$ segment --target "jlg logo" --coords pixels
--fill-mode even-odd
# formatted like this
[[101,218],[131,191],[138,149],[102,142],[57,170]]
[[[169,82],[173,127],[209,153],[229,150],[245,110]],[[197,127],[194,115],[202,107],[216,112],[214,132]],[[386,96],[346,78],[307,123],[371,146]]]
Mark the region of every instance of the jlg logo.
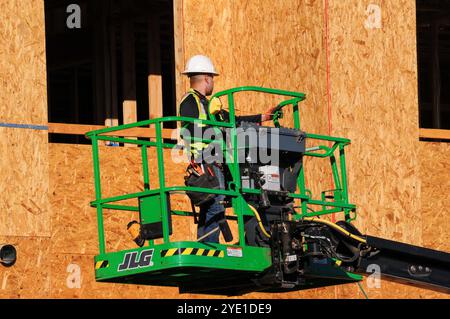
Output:
[[138,256],[138,252],[132,252],[125,254],[123,262],[119,265],[118,270],[119,271],[129,270],[134,269],[152,266],[153,265],[152,258],[154,250],[155,249],[151,249],[149,250],[145,250],[140,253],[140,256]]

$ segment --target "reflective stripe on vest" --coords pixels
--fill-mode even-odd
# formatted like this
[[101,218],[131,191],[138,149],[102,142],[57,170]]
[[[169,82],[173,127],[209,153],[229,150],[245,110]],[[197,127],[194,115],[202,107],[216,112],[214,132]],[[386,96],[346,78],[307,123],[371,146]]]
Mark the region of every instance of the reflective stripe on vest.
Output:
[[[195,99],[197,105],[198,111],[199,114],[198,119],[202,120],[206,120],[208,119],[207,114],[202,103],[201,102],[200,98],[197,94],[194,89],[190,88],[188,92],[184,95],[180,104],[190,95],[193,95]],[[197,157],[203,149],[207,147],[208,145],[207,143],[199,142],[190,142],[190,153],[195,157]],[[201,123],[195,124],[199,127],[205,127],[208,125]],[[181,133],[187,126],[192,123],[188,123],[182,128]]]

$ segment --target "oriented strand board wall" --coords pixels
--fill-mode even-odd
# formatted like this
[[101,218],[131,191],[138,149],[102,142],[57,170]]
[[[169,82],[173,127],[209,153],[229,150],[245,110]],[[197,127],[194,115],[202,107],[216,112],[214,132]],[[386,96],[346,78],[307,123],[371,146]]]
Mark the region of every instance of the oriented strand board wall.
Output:
[[[330,62],[333,117],[333,134],[346,136],[352,139],[353,143],[348,152],[348,163],[351,200],[359,206],[359,218],[356,224],[364,232],[377,236],[419,245],[429,243],[425,230],[441,223],[437,220],[427,217],[420,205],[428,200],[421,191],[421,182],[425,177],[422,171],[419,151],[423,145],[418,140],[418,117],[415,5],[415,0],[403,1],[355,1],[351,2],[330,1],[329,17],[330,21]],[[449,297],[445,295],[403,285],[382,281],[382,289],[367,289],[370,297],[379,298],[424,297]],[[368,5],[378,5],[381,10],[381,28],[368,28],[374,16]],[[354,295],[356,287],[337,287],[337,297],[347,297]],[[439,180],[434,179],[427,192],[441,188]],[[434,243],[428,247],[438,249],[443,247]],[[444,207],[440,201],[436,204],[440,209]],[[434,166],[438,159],[431,160]],[[448,234],[448,228],[442,232]]]
[[[420,231],[422,235],[422,246],[448,252],[450,252],[450,234],[449,230],[450,220],[450,180],[449,176],[450,168],[450,143],[442,143],[416,142],[418,153],[419,173],[418,177],[421,184],[420,200],[421,204],[420,214],[422,225]],[[363,285],[370,298],[449,298],[449,295],[393,283],[382,281],[382,289],[371,288],[367,288],[367,282],[364,280]],[[338,288],[341,296],[348,297],[357,296],[362,297],[362,295],[355,286],[350,285]]]
[[[348,152],[349,180],[352,199],[360,208],[358,224],[364,232],[421,245],[420,187],[418,153],[418,112],[415,26],[415,1],[411,0],[397,1],[330,1],[330,57],[332,96],[333,122],[333,134],[348,136],[353,143]],[[366,28],[365,23],[370,19],[366,12],[369,4],[377,4],[381,10],[381,28]]]
[[[421,215],[420,198],[418,122],[416,49],[415,30],[415,0],[399,1],[337,1],[329,1],[330,41],[330,62],[332,102],[333,134],[349,137],[353,142],[348,151],[348,163],[351,200],[359,206],[359,218],[356,224],[365,233],[422,246],[422,225],[436,220],[424,220]],[[420,289],[382,281],[382,289],[368,289],[370,297],[394,298],[399,297],[440,296]],[[369,4],[378,6],[381,10],[381,23],[377,29],[376,24],[368,25],[375,16],[369,9]],[[337,296],[348,297],[354,295],[354,291],[346,287],[337,287]]]
[[[52,252],[57,263],[52,265],[52,297],[64,298],[175,298],[179,296],[177,288],[109,284],[95,282],[93,267],[93,258],[98,252],[97,225],[96,209],[89,207],[89,202],[95,199],[92,163],[91,147],[86,145],[51,144],[49,149],[50,161],[50,199],[52,210]],[[101,178],[103,197],[142,191],[143,187],[141,154],[139,148],[100,147]],[[105,211],[104,223],[107,251],[112,251],[132,248],[136,246],[125,229],[129,221],[138,219],[138,214],[119,211]],[[196,232],[192,218],[185,218],[174,216],[173,221],[174,234],[170,240],[194,240]],[[183,185],[184,167],[173,165],[170,160],[170,152],[165,152],[166,185]],[[82,279],[81,288],[70,289],[65,282],[70,276],[66,268],[72,264],[79,266]],[[158,186],[157,178],[156,155],[153,151],[149,153],[150,184],[153,189]],[[176,200],[171,201],[173,209],[190,209],[187,198],[178,196]],[[130,200],[122,204],[137,206],[137,201]],[[189,298],[201,297],[189,295]]]
[[[217,90],[239,85],[257,85],[281,88],[306,92],[308,97],[302,108],[303,127],[309,132],[328,133],[328,125],[332,128],[331,135],[350,137],[354,144],[347,149],[351,200],[359,206],[359,217],[357,224],[363,232],[416,244],[422,245],[422,217],[420,213],[420,188],[418,152],[418,121],[415,25],[415,4],[414,0],[398,1],[275,1],[268,4],[237,0],[224,3],[215,2],[214,8],[199,1],[185,1],[183,9],[186,28],[184,34],[184,55],[186,59],[193,54],[204,53],[211,57],[222,74],[216,81]],[[384,282],[384,288],[369,292],[375,297],[393,297],[424,296],[426,291]],[[380,5],[382,14],[381,29],[369,29],[364,26],[369,18],[368,4]],[[337,297],[363,297],[356,284],[324,289]],[[329,171],[316,166],[312,175],[306,176],[322,189],[327,185]],[[251,99],[240,111],[247,113],[262,111],[263,99]],[[231,23],[231,45],[225,48],[223,42],[230,39],[228,23]],[[232,59],[223,53],[229,53],[232,46]],[[198,23],[201,15],[207,23]],[[328,110],[328,92],[331,100]],[[315,192],[319,187],[312,187]]]
[[14,245],[17,251],[17,260],[14,266],[7,268],[0,264],[0,298],[8,299],[13,298],[46,298],[50,297],[51,285],[53,281],[51,269],[52,260],[51,249],[51,239],[47,238],[4,236],[0,235],[0,243],[8,243]]
[[[50,144],[50,200],[52,207],[52,211],[57,213],[52,214],[52,235],[55,250],[61,253],[80,254],[96,254],[98,251],[96,210],[88,204],[95,199],[92,163],[91,147],[86,145]],[[100,153],[102,192],[104,197],[143,191],[143,185],[140,149],[136,148],[110,147],[100,147]],[[107,247],[109,251],[135,247],[134,243],[130,238],[126,230],[127,223],[134,219],[138,219],[138,213],[106,210],[105,215],[105,226]],[[183,185],[183,167],[170,164],[170,153],[166,152],[165,156],[167,165],[166,169],[167,175],[166,181],[167,185]],[[190,229],[191,219],[178,219],[174,217],[175,226],[181,231],[174,238],[189,240],[194,229]],[[149,152],[150,184],[152,188],[158,187],[157,178],[157,168],[154,164],[156,160],[155,152]],[[190,209],[187,199],[179,196],[172,203],[173,209]],[[137,201],[130,200],[122,203],[128,205],[137,206]]]
[[[97,242],[95,210],[87,205],[93,197],[92,163],[90,159],[90,148],[86,146],[77,146],[52,144],[49,149],[51,162],[50,173],[51,178],[50,193],[52,208],[52,254],[57,262],[52,265],[52,296],[69,298],[74,297],[92,298],[99,297],[149,298],[172,297],[190,298],[203,297],[196,295],[179,295],[176,289],[172,288],[116,285],[94,283],[92,259],[97,252]],[[102,177],[105,194],[112,195],[140,189],[141,182],[139,150],[133,149],[101,147]],[[445,156],[437,165],[429,165],[436,162],[431,159],[448,153],[447,145],[437,144],[430,148],[428,144],[420,143],[421,163],[420,172],[423,180],[428,179],[428,191],[422,194],[422,198],[433,198],[432,202],[436,210],[440,210],[445,218],[445,208],[448,203],[446,197],[438,196],[439,192],[448,193],[448,183],[444,180],[449,162]],[[268,294],[255,293],[244,296],[250,298],[364,298],[355,283],[346,286],[325,288],[308,291],[285,294]],[[417,297],[426,298],[447,297],[430,291],[382,281],[382,289],[371,289],[363,282],[366,291],[371,298],[400,298]],[[108,247],[112,249],[128,247],[134,245],[125,231],[125,225],[133,215],[120,212],[116,214],[108,214],[105,223],[108,241]],[[82,284],[80,289],[69,289],[65,283],[68,277],[67,268],[71,263],[81,266]],[[195,229],[190,218],[181,218],[176,221],[175,229],[180,239],[195,237]],[[433,242],[423,244],[429,247],[447,250],[446,245],[445,224],[444,220],[440,237],[433,236]],[[168,179],[173,185],[181,182],[179,170],[167,160]],[[151,167],[151,177],[156,178],[156,170]],[[179,208],[188,208],[186,203],[177,203]],[[437,224],[430,219],[428,225],[437,227]],[[443,188],[435,188],[432,183],[440,184]],[[434,234],[430,228],[429,235]]]
[[[209,56],[220,74],[215,80],[215,92],[234,87],[252,85],[303,92],[307,93],[307,100],[300,104],[302,120],[302,128],[307,131],[322,134],[327,133],[328,121],[326,105],[326,78],[323,18],[323,2],[311,0],[306,1],[292,0],[262,1],[226,0],[207,2],[199,0],[187,0],[181,2],[184,22],[184,61],[196,54],[204,54]],[[261,113],[270,106],[274,106],[285,98],[274,98],[270,95],[241,93],[235,95],[237,115]],[[330,189],[330,176],[327,168],[328,162],[318,160],[305,162],[307,185],[318,197],[319,190]]]
[[[18,237],[3,237],[0,241],[15,244],[18,250],[19,258],[15,267],[0,270],[0,297],[9,298],[25,297],[80,298],[205,298],[201,295],[179,295],[177,288],[139,286],[95,283],[93,268],[93,257],[97,252],[96,211],[87,204],[93,199],[93,182],[90,146],[81,146],[58,144],[51,144],[49,149],[50,163],[50,197],[52,216],[52,233],[50,239],[34,239]],[[141,179],[139,149],[111,148],[102,147],[101,152],[103,185],[105,194],[111,195],[140,189]],[[449,169],[447,156],[442,158],[437,165],[430,165],[433,158],[449,153],[447,145],[422,143],[420,150],[422,160],[420,169],[423,180],[427,180],[428,190],[422,194],[422,198],[433,199],[433,210],[429,209],[429,216],[434,210],[442,211],[442,219],[447,212],[445,208],[448,203],[448,198],[440,196],[440,192],[448,193],[449,186],[443,178]],[[285,294],[269,294],[253,293],[243,297],[250,298],[364,298],[355,283],[346,286],[325,288]],[[382,289],[371,289],[363,282],[364,287],[371,298],[433,298],[446,296],[420,289],[382,281]],[[109,249],[124,248],[133,244],[125,231],[125,225],[133,216],[120,212],[109,215],[105,220]],[[179,239],[195,236],[195,229],[190,218],[175,220],[175,228],[179,233]],[[448,249],[448,237],[445,237],[445,225],[440,236],[436,236],[434,230],[429,230],[432,240],[424,245],[441,249]],[[80,288],[69,288],[67,283],[72,277],[70,272],[71,266],[80,267],[81,283]],[[180,182],[180,173],[175,166],[168,164],[168,179],[174,184]],[[177,208],[186,208],[186,203],[177,203]],[[433,182],[442,185],[440,189],[433,188]],[[151,169],[151,177],[156,178],[155,170]],[[438,227],[436,223],[430,221],[428,225]]]
[[50,219],[48,199],[48,155],[47,132],[27,129],[13,128],[0,128],[0,152],[1,156],[0,169],[0,236],[50,236]]
[[1,156],[0,167],[0,236],[50,236],[50,217],[48,209],[48,165],[47,132],[39,130],[5,127],[11,124],[28,124],[45,125],[47,121],[47,108],[45,54],[44,13],[43,1],[13,1],[1,1],[0,6],[0,151]]
[[[383,14],[382,30],[368,30],[364,28],[366,1],[329,1],[330,87],[327,87],[326,27],[326,0],[270,1],[215,1],[183,0],[178,12],[183,19],[183,58],[199,53],[210,54],[222,75],[217,80],[217,90],[240,85],[254,84],[303,91],[309,95],[302,111],[304,128],[311,133],[327,133],[330,118],[334,135],[350,137],[353,143],[348,152],[348,163],[351,200],[360,207],[357,225],[372,234],[448,251],[448,196],[449,147],[445,144],[419,143],[418,138],[414,29],[414,0],[380,2]],[[51,206],[41,215],[31,208],[13,215],[12,232],[1,228],[0,241],[14,244],[18,250],[18,263],[12,268],[0,267],[0,298],[30,297],[73,298],[204,298],[204,295],[179,295],[176,288],[152,287],[95,283],[92,259],[97,252],[96,211],[88,205],[94,197],[91,152],[89,146],[56,144],[45,146],[43,133],[5,129],[0,133],[4,141],[0,150],[8,155],[1,165],[2,173],[12,184],[17,182],[10,176],[24,176],[1,196],[1,202],[11,206],[20,204],[23,198],[19,196],[28,189],[34,202],[45,201],[46,186]],[[111,148],[101,147],[103,192],[113,195],[142,189],[139,149],[134,148]],[[24,100],[34,100],[24,112],[12,113],[9,107],[1,121],[41,124],[46,121],[45,72],[41,71],[33,80],[38,84],[20,90],[15,88],[0,92],[0,98],[11,106],[17,96]],[[44,64],[43,35],[38,32],[39,45],[29,52],[24,45],[8,46],[0,44],[3,66],[0,71],[2,81],[7,78],[4,74],[11,65],[19,70],[13,82],[20,83],[20,78],[29,79],[21,68],[35,61],[28,69]],[[26,26],[43,25],[43,7],[41,1],[21,3],[21,12],[17,1],[1,5],[3,30],[13,30],[7,23]],[[250,293],[244,298],[364,298],[355,283],[350,285],[283,294]],[[127,222],[137,215],[121,212],[106,213],[105,224],[108,249],[120,249],[133,245],[125,230]],[[370,298],[441,298],[449,296],[384,281],[381,289],[370,289],[363,284]],[[174,223],[179,232],[177,239],[195,237],[196,230],[190,218],[177,218]],[[308,181],[315,178],[321,186],[329,186],[329,177],[322,164],[313,166]],[[258,97],[252,97],[240,112],[247,113],[262,111],[265,101]],[[182,168],[167,164],[167,181],[174,184],[182,182]],[[81,287],[69,288],[73,275],[72,270],[81,274]],[[24,65],[13,60],[23,52],[28,52],[31,56]],[[17,33],[6,33],[18,40],[28,31],[22,27]],[[332,112],[328,118],[327,92],[331,92]],[[186,200],[176,200],[176,208],[188,208]],[[18,54],[4,55],[8,48],[14,48]],[[152,182],[157,174],[150,161]],[[17,148],[18,142],[27,142],[27,148]],[[29,235],[46,237],[21,237],[31,227]],[[34,107],[40,110],[36,118]],[[14,166],[13,172],[5,169]],[[45,182],[50,175],[50,184]]]
[[[89,202],[95,198],[93,180],[91,150],[89,146],[81,145],[51,144],[49,148],[50,164],[50,190],[49,194],[52,212],[52,230],[51,241],[45,246],[51,251],[54,261],[51,267],[51,296],[57,298],[179,298],[205,298],[205,295],[178,295],[178,288],[108,284],[95,282],[93,267],[93,258],[98,251],[96,209],[89,207]],[[100,147],[103,191],[105,195],[117,195],[142,190],[140,150],[133,148]],[[137,218],[136,214],[121,212],[105,213],[105,229],[107,249],[113,250],[136,247],[126,231],[126,224],[133,218]],[[193,240],[197,231],[192,218],[174,216],[174,240]],[[250,294],[247,298],[284,298],[291,297],[312,298],[319,296],[326,298],[334,298],[334,290],[318,289],[300,293],[286,294]],[[166,152],[167,183],[171,185],[183,185],[183,166],[172,165],[169,159],[170,152]],[[79,265],[82,280],[81,287],[72,289],[68,287],[66,282],[71,276],[68,270],[69,265]],[[173,201],[174,209],[190,209],[185,196]],[[155,154],[149,154],[150,174],[154,181],[157,177],[157,168],[152,166],[155,162]],[[131,205],[137,205],[132,201],[127,203]],[[151,180],[152,187],[157,186]]]
[[45,34],[44,11],[44,0],[23,0],[0,1],[0,83],[2,91],[0,95],[0,122],[35,124],[45,124],[47,120],[47,102],[45,58]]
[[422,233],[424,246],[445,251],[450,252],[450,234],[449,230],[450,220],[450,180],[449,176],[450,168],[450,143],[437,143],[421,142],[419,149],[419,153],[421,188],[421,210],[423,222],[423,228]]

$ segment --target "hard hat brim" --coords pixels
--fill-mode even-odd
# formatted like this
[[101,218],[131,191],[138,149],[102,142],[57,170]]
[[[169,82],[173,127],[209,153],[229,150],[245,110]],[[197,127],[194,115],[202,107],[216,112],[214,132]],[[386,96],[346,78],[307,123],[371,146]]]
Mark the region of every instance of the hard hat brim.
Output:
[[205,74],[206,75],[211,75],[218,76],[221,74],[214,72],[199,72],[187,71],[187,70],[182,72],[183,75],[201,75]]

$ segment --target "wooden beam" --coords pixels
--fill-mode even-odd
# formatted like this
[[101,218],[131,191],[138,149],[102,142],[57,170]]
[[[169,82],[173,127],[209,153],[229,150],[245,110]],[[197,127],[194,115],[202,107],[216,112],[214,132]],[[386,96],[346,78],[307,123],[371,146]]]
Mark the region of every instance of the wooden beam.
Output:
[[160,16],[156,13],[151,15],[148,24],[148,63],[149,67],[148,74],[149,113],[149,118],[158,118],[163,116],[162,86],[161,58],[160,45]]
[[419,137],[421,138],[440,139],[446,140],[450,140],[450,130],[434,129],[425,129],[421,128],[420,130],[419,128]]
[[137,105],[135,100],[124,100],[122,106],[123,104],[123,124],[128,124],[137,122]]
[[[108,118],[106,119],[105,120],[105,127],[114,127],[119,125],[119,120],[116,118]],[[118,146],[119,144],[115,142],[109,141],[104,141],[104,145],[109,146]]]
[[181,99],[187,87],[187,82],[181,73],[184,69],[186,63],[184,53],[184,28],[183,5],[183,0],[174,0],[173,4],[174,24],[174,31],[175,65],[175,75],[176,97],[177,104]]
[[[102,129],[109,127],[110,126],[92,125],[71,124],[59,123],[48,123],[49,133],[57,134],[80,135],[84,135],[90,131]],[[143,138],[156,138],[156,132],[154,128],[149,128],[139,127],[137,128],[132,128],[125,130],[121,130],[114,132],[110,134],[104,134],[102,135],[121,136],[127,136]],[[175,134],[174,129],[163,129],[162,134],[163,138],[168,139],[172,139],[172,134]]]
[[90,131],[106,128],[105,126],[97,125],[88,125],[76,124],[54,123],[48,123],[48,131],[49,133],[58,134],[81,135],[85,135],[84,134]]

